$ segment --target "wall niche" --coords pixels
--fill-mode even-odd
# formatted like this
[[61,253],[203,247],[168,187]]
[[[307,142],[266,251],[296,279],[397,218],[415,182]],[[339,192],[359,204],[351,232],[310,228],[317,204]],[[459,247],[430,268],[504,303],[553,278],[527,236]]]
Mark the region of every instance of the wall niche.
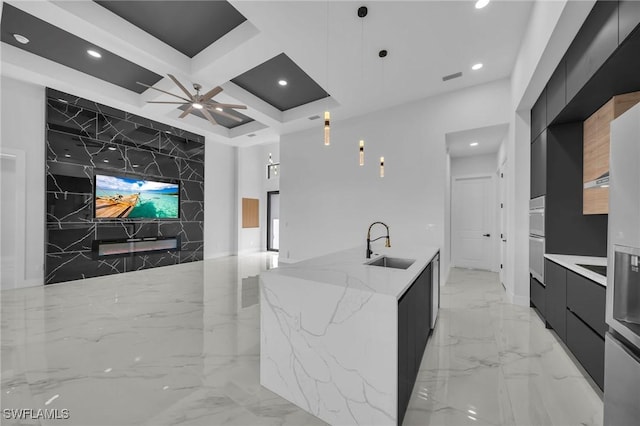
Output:
[[[202,260],[203,256],[204,200],[204,137],[170,126],[48,88],[47,92],[46,133],[46,229],[45,284],[49,284]],[[94,176],[101,173],[146,178],[150,180],[180,182],[179,219],[94,219]],[[178,250],[160,250],[123,255],[99,256],[95,250],[99,242],[151,239],[179,238]]]

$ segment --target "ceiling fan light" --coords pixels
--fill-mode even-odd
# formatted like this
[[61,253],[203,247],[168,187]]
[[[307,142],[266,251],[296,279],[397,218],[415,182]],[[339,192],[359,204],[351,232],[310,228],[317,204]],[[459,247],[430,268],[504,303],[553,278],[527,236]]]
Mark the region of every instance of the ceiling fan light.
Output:
[[203,105],[199,103],[195,102],[192,104],[193,108],[198,109],[198,110],[203,109]]
[[219,107],[216,107],[215,109],[220,112],[223,112],[223,108]]
[[87,50],[87,54],[88,54],[92,57],[98,59],[102,57],[101,53],[96,50],[92,49],[88,49],[90,50]]

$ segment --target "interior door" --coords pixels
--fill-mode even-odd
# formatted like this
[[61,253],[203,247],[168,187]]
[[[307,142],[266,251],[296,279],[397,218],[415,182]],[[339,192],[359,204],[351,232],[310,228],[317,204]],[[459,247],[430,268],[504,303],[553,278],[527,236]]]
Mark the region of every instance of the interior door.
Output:
[[454,266],[466,268],[493,270],[494,233],[493,226],[495,190],[491,176],[468,178],[455,178],[453,183],[452,206],[451,210],[452,218],[452,262]]

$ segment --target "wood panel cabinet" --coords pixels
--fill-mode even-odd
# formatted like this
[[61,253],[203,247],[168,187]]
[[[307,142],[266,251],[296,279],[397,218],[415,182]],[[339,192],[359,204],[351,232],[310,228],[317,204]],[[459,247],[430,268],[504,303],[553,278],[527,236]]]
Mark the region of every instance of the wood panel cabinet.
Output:
[[583,156],[583,214],[587,215],[594,214],[608,214],[608,198],[609,192],[608,188],[597,185],[595,181],[609,175],[610,127],[610,123],[616,118],[640,101],[640,91],[626,94],[618,95],[612,98],[584,122],[583,133],[584,143]]
[[561,339],[566,342],[566,314],[567,310],[566,295],[566,279],[567,270],[563,267],[551,261],[545,259],[545,276],[546,292],[547,296],[546,301],[546,320],[549,324],[556,332]]
[[398,425],[402,424],[424,352],[430,331],[432,283],[432,264],[430,263],[421,273],[398,301]]

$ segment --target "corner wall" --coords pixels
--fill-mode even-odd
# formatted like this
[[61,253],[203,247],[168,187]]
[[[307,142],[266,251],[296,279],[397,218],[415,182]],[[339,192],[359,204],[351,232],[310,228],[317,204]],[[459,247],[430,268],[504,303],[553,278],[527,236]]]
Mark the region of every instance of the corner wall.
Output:
[[[508,79],[494,82],[418,101],[360,117],[334,122],[332,126],[332,144],[327,148],[322,143],[322,127],[282,136],[280,150],[283,167],[281,182],[281,259],[286,262],[304,259],[355,246],[364,246],[367,228],[374,221],[381,220],[390,226],[392,244],[399,246],[418,243],[442,247],[443,279],[448,275],[449,255],[445,246],[445,205],[447,183],[445,133],[499,124],[507,121],[510,96]],[[365,140],[365,167],[358,166],[358,142],[361,138]],[[379,178],[379,156],[385,156],[385,178]]]

